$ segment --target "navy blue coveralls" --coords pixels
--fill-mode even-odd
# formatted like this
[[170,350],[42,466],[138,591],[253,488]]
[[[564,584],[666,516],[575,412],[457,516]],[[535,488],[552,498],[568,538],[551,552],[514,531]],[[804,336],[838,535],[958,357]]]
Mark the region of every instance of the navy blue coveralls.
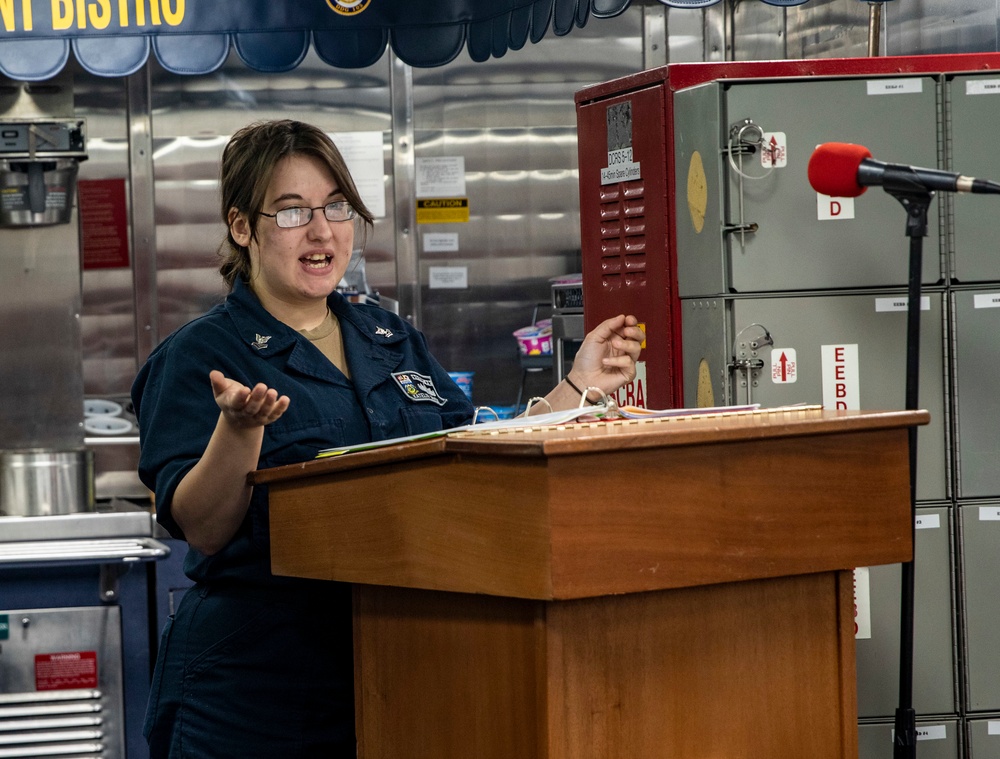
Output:
[[[256,486],[245,519],[227,547],[210,557],[189,549],[184,572],[195,581],[162,633],[145,728],[153,757],[351,757],[355,756],[350,590],[342,584],[271,576],[270,572],[267,488]],[[423,336],[403,319],[375,306],[350,304],[336,292],[327,300],[341,327],[350,380],[304,337],[270,315],[244,283],[239,280],[225,302],[173,333],[152,353],[131,388],[141,436],[140,478],[156,495],[157,521],[178,539],[185,536],[170,514],[175,487],[205,451],[219,416],[208,375],[213,368],[251,388],[260,381],[290,398],[289,408],[278,421],[266,426],[258,469],[313,459],[320,449],[450,428],[469,423],[474,407],[429,352]]]

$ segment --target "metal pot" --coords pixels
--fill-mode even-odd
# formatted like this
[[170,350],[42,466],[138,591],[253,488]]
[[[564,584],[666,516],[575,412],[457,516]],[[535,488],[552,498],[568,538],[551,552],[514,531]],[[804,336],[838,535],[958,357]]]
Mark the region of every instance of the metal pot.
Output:
[[85,448],[62,451],[44,450],[0,451],[0,516],[43,516],[94,511],[93,453]]

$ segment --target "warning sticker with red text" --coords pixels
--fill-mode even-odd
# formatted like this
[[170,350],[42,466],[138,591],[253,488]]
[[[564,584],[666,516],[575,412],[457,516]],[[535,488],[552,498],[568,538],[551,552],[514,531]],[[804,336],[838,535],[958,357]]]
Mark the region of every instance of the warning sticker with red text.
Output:
[[771,374],[772,382],[779,384],[788,384],[797,382],[797,361],[795,349],[787,348],[774,348],[771,353]]
[[823,398],[823,405],[828,409],[860,410],[860,394],[858,344],[845,344],[843,345],[821,345]]
[[86,688],[96,688],[98,684],[97,667],[97,656],[95,651],[82,651],[45,654],[35,655],[35,674],[36,690],[41,691]]

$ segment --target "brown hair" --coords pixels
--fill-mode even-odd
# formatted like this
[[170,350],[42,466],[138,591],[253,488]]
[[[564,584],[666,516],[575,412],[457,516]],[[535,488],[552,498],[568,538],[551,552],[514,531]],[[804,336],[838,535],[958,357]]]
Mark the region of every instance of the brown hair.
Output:
[[361,199],[343,157],[329,136],[313,125],[291,120],[277,120],[250,124],[234,134],[223,151],[220,176],[221,208],[223,221],[227,226],[227,239],[219,249],[223,260],[219,270],[231,291],[237,275],[249,282],[251,271],[251,262],[248,248],[237,243],[229,229],[229,211],[234,208],[246,215],[249,224],[251,240],[255,240],[258,221],[275,166],[284,158],[296,154],[307,155],[317,159],[329,168],[340,190],[361,220],[361,245],[363,249],[374,218]]

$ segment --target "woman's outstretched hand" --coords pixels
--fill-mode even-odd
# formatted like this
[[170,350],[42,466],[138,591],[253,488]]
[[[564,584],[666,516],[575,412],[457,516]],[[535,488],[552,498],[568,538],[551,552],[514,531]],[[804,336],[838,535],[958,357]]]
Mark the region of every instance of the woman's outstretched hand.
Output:
[[216,370],[209,373],[216,403],[229,423],[238,428],[249,428],[267,425],[277,420],[287,410],[290,401],[287,396],[279,396],[278,392],[262,383],[258,383],[251,389],[239,382],[224,376],[222,372]]

